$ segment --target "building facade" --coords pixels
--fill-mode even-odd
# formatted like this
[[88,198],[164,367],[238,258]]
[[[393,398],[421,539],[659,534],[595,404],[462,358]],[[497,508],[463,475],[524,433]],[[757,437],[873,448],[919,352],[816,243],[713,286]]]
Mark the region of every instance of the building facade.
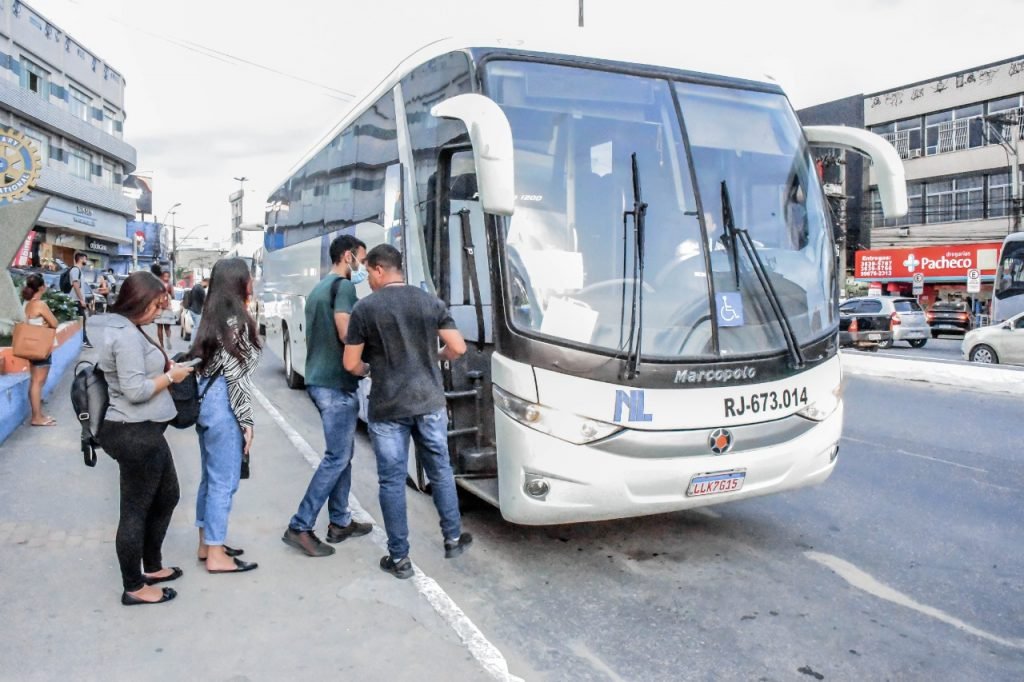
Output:
[[27,241],[28,265],[46,266],[59,261],[70,265],[75,251],[85,251],[94,267],[105,268],[129,240],[125,224],[135,216],[135,202],[122,195],[122,179],[136,168],[136,150],[123,140],[125,114],[124,105],[125,77],[43,15],[18,0],[0,0],[0,128],[8,128],[23,136],[39,155],[39,176],[30,196],[47,196],[48,203]]
[[[1000,241],[1009,233],[1021,230],[1021,166],[1024,147],[1021,120],[1024,115],[1024,55],[861,96],[863,112],[861,121],[832,102],[804,112],[832,109],[833,121],[814,121],[861,126],[890,140],[904,161],[909,204],[909,214],[896,220],[882,216],[872,168],[867,167],[859,177],[847,174],[846,193],[862,202],[858,215],[848,211],[850,221],[858,220],[860,248],[856,249],[853,276],[858,281],[888,293],[912,294],[914,275],[918,275],[922,301],[971,297],[976,309],[983,311],[991,297]],[[967,293],[968,270],[981,270],[982,291]]]

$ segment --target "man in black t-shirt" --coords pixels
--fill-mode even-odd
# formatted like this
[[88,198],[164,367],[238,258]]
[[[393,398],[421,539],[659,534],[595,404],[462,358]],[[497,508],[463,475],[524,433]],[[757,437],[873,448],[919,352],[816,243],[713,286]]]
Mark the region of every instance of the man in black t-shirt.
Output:
[[[387,534],[389,554],[380,560],[381,569],[403,579],[414,575],[409,553],[405,490],[410,435],[415,439],[423,466],[430,481],[434,503],[440,516],[446,558],[457,556],[473,541],[470,533],[462,533],[457,494],[447,446],[448,419],[439,362],[456,360],[467,348],[442,300],[404,282],[401,252],[384,243],[371,249],[366,260],[372,294],[356,303],[349,322],[344,351],[344,367],[352,375],[373,377],[369,399],[369,430],[377,461],[380,505]],[[438,351],[438,336],[445,345]]]

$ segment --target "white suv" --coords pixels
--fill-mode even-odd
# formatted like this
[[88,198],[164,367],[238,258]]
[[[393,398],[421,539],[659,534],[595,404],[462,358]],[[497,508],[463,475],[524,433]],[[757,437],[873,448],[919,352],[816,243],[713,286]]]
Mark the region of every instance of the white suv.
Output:
[[924,347],[929,338],[931,330],[927,320],[925,312],[916,299],[907,297],[869,296],[859,298],[855,300],[867,300],[879,302],[882,307],[880,312],[889,314],[892,334],[891,339],[885,339],[879,344],[879,348],[888,348],[898,341],[905,341],[915,348]]

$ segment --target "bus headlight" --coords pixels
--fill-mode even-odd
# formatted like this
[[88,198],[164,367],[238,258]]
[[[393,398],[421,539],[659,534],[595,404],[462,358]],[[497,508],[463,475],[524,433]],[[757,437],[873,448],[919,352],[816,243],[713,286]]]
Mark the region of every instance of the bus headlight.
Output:
[[842,394],[845,387],[845,382],[840,382],[832,392],[823,398],[796,413],[800,416],[813,421],[823,421],[833,414],[840,405]]
[[493,391],[495,406],[502,412],[514,420],[532,429],[575,444],[583,444],[602,439],[622,430],[620,426],[586,418],[561,410],[555,409],[526,401],[494,386]]

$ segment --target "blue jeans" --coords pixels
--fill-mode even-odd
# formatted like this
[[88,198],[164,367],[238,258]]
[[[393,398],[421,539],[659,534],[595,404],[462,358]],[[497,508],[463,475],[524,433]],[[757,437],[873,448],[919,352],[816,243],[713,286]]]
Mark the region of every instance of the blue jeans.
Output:
[[192,320],[193,325],[192,329],[192,333],[195,334],[198,330],[199,325],[201,320],[202,315],[191,311],[188,312]]
[[[204,529],[204,540],[207,545],[223,545],[226,539],[228,520],[234,495],[239,484],[244,443],[242,431],[230,406],[226,379],[219,375],[203,399],[196,428],[198,433],[202,465],[202,473],[197,492],[196,511],[196,526]],[[210,379],[200,377],[199,390],[201,394]]]
[[442,409],[428,414],[389,421],[369,422],[369,431],[377,462],[379,485],[379,501],[388,538],[388,550],[392,558],[397,561],[407,556],[409,552],[405,483],[407,477],[409,441],[410,434],[415,442],[421,463],[432,486],[432,498],[439,514],[442,533],[445,539],[455,539],[461,535],[461,520],[455,483],[449,457],[447,432],[448,422],[446,411]]
[[354,438],[359,406],[357,393],[319,386],[307,386],[307,392],[319,411],[322,422],[326,447],[325,453],[307,488],[305,495],[289,524],[292,529],[306,531],[313,529],[323,505],[327,502],[330,521],[339,526],[347,526],[352,520],[348,502],[351,486],[351,462],[353,454]]

